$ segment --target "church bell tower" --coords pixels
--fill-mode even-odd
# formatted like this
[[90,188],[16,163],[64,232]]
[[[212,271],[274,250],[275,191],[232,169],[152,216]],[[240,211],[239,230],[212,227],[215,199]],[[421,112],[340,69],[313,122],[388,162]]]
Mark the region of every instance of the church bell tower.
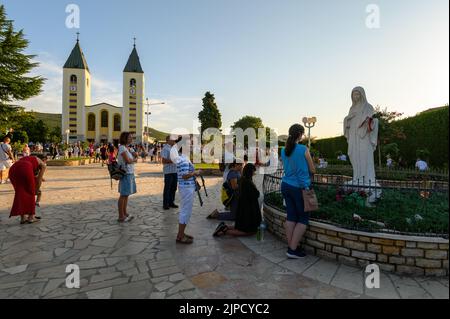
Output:
[[137,143],[142,143],[144,139],[144,103],[145,81],[144,72],[141,66],[138,54],[136,48],[136,43],[134,46],[123,72],[123,105],[124,109],[123,120],[123,129],[132,133],[135,137]]
[[63,139],[65,142],[67,134],[66,131],[69,130],[69,142],[84,141],[86,129],[85,112],[85,106],[91,105],[91,75],[84,55],[79,42],[78,33],[75,46],[63,67],[63,85],[62,108],[62,120],[61,127]]

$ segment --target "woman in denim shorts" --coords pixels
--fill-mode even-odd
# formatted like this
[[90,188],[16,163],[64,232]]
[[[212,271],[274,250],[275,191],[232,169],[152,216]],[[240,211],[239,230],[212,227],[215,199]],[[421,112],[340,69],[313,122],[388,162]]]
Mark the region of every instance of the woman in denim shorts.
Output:
[[133,217],[127,213],[127,205],[129,196],[136,193],[136,185],[134,171],[134,166],[137,161],[137,155],[133,150],[128,147],[132,142],[132,134],[128,132],[123,132],[120,137],[120,145],[118,150],[117,161],[120,166],[127,173],[119,180],[119,190],[120,196],[118,202],[119,213],[119,217],[118,221],[122,223],[132,221]]
[[309,224],[309,213],[304,211],[304,204],[302,190],[310,187],[311,183],[311,175],[315,173],[315,167],[308,148],[306,146],[299,144],[304,134],[304,127],[299,124],[295,124],[289,130],[289,136],[285,147],[281,152],[284,170],[281,189],[285,202],[287,210],[287,220],[285,224],[286,235],[288,242],[288,249],[287,254],[288,258],[295,259],[306,257],[305,252],[297,248],[304,235]]

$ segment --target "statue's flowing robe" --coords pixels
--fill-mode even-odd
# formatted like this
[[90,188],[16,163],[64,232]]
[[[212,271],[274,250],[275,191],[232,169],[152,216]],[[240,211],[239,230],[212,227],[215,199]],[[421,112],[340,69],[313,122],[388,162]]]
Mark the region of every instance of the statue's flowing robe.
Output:
[[374,151],[376,150],[378,137],[378,119],[373,118],[375,112],[373,106],[368,103],[366,97],[365,92],[363,88],[357,87],[352,92],[352,97],[355,90],[361,93],[361,99],[358,104],[353,103],[348,116],[344,120],[344,134],[348,142],[348,155],[353,168],[353,182],[367,185],[376,183],[375,169],[374,164]]

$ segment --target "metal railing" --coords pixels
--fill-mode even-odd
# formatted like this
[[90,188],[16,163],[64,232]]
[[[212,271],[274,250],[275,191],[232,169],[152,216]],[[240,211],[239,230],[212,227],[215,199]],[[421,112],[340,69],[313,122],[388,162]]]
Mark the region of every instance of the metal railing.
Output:
[[[321,174],[315,174],[312,183],[318,198],[320,207],[319,211],[311,213],[311,220],[319,221],[344,228],[372,232],[380,232],[421,236],[443,237],[448,239],[448,181],[424,180],[399,180],[353,181],[351,177],[343,175]],[[264,204],[285,212],[284,202],[281,192],[282,177],[284,173],[281,168],[274,173],[265,175],[263,183]]]

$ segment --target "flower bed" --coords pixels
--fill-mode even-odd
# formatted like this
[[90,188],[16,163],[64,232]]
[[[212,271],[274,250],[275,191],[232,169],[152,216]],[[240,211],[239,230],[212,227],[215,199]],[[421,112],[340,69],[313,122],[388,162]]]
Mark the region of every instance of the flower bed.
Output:
[[47,162],[47,166],[74,166],[87,165],[95,162],[93,158],[70,158],[68,159],[48,160]]
[[[346,190],[345,188],[334,185],[326,185],[315,188],[320,205],[320,209],[310,215],[312,219],[328,222],[346,228],[369,231],[387,230],[404,233],[437,234],[448,238],[449,211],[448,192],[437,192],[419,191],[415,189],[395,189],[391,188],[383,189],[381,199],[372,207],[366,205],[367,194],[362,191]],[[266,204],[285,211],[282,195],[278,192],[273,192],[265,195]]]

